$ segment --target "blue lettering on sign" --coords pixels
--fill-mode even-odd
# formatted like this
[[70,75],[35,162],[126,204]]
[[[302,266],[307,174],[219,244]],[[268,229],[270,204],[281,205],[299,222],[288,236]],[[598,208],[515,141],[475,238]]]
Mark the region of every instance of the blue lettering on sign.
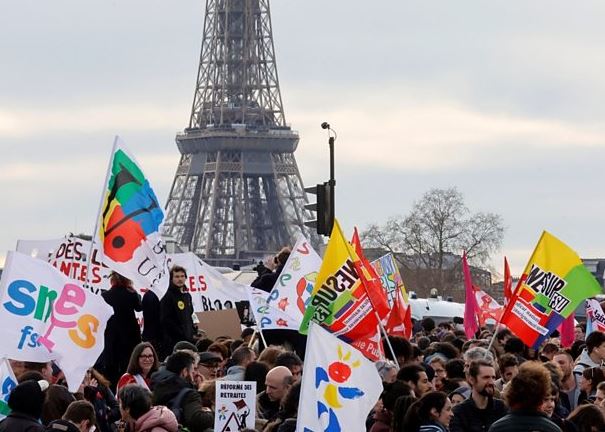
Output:
[[3,382],[1,387],[2,395],[2,400],[6,402],[8,402],[9,395],[13,388],[15,388],[17,384],[16,383],[11,377],[7,377]]

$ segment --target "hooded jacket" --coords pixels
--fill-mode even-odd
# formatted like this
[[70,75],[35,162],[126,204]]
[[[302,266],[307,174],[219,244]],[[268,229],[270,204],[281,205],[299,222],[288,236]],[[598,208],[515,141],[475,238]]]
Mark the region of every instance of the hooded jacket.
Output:
[[193,387],[190,383],[178,375],[165,369],[161,369],[153,374],[151,379],[153,391],[153,405],[162,405],[171,408],[172,401],[177,396],[181,389],[187,388],[192,389],[184,397],[181,404],[182,412],[181,423],[191,431],[201,431],[214,426],[214,417],[212,413],[203,409],[201,396]]
[[171,410],[164,406],[154,406],[146,413],[138,419],[136,420],[134,432],[178,432],[178,423],[175,416]]
[[594,362],[588,353],[586,349],[584,349],[581,354],[577,360],[574,368],[573,373],[578,375],[583,373],[584,369],[595,367],[601,367],[601,364]]

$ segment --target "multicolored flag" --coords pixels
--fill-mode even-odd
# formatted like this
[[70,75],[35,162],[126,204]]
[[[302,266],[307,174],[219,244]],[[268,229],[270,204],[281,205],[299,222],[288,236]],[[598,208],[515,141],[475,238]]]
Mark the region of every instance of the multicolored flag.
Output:
[[533,348],[537,349],[541,344],[578,306],[581,302],[600,293],[602,289],[593,276],[583,264],[579,257],[572,249],[548,232],[544,231],[535,249],[530,258],[511,300],[507,306],[501,321],[527,345]]
[[504,272],[503,291],[505,300],[505,304],[508,304],[513,295],[512,290],[512,278],[510,270],[509,264],[506,257],[504,257]]
[[479,309],[479,312],[477,318],[480,326],[484,326],[488,320],[493,320],[488,324],[496,324],[500,321],[504,308],[488,294],[482,290],[478,289],[474,289],[476,301]]
[[355,264],[357,272],[360,276],[373,307],[381,320],[388,316],[390,309],[389,303],[381,281],[374,268],[368,261],[364,255],[357,228],[355,227],[351,244],[359,259]]
[[0,361],[0,420],[4,418],[10,414],[11,410],[8,406],[8,400],[10,393],[17,385],[17,380],[10,365],[9,359],[3,358]]
[[112,269],[132,280],[135,286],[152,289],[161,299],[167,290],[169,281],[166,250],[160,234],[160,229],[164,216],[155,194],[140,167],[120,139],[116,136],[101,202],[96,231],[93,238],[94,246],[99,247],[100,255],[98,259]]
[[462,261],[465,289],[465,300],[464,323],[464,328],[466,336],[470,339],[474,337],[479,328],[478,316],[481,312],[477,303],[474,286],[473,287],[470,270],[467,259],[466,253],[464,251]]
[[268,301],[269,306],[275,307],[289,317],[289,323],[298,329],[302,323],[305,311],[307,306],[310,301],[314,285],[322,262],[321,258],[312,247],[307,238],[301,234],[296,243],[284,267],[269,296]]
[[375,360],[381,358],[381,345],[378,316],[375,312],[362,279],[359,275],[355,263],[360,260],[353,248],[345,238],[337,221],[335,220],[331,236],[326,248],[323,261],[309,302],[300,329],[301,333],[306,334],[310,320],[321,324],[329,331],[362,350],[367,357]]
[[366,432],[365,422],[368,415],[378,400],[383,388],[381,379],[373,363],[365,358],[361,352],[340,340],[320,326],[310,322],[301,387],[301,395],[304,395],[304,403],[299,404],[296,430],[303,432]]
[[391,307],[392,307],[397,291],[400,291],[406,304],[408,300],[408,295],[401,275],[398,266],[392,253],[389,253],[371,262],[372,268],[373,266],[387,294],[387,298]]

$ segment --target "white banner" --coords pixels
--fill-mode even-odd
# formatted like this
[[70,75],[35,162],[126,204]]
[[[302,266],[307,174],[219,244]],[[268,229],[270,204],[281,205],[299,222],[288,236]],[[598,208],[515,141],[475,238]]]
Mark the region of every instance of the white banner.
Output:
[[322,259],[315,251],[308,240],[302,234],[298,239],[282,271],[269,296],[268,304],[281,311],[290,318],[292,327],[300,328],[307,304],[310,300],[313,287],[321,265]]
[[300,321],[293,319],[280,310],[272,306],[268,303],[269,293],[257,288],[250,287],[247,290],[251,308],[258,326],[263,330],[276,329],[287,329],[299,331]]
[[10,365],[9,360],[5,358],[0,359],[0,420],[6,417],[11,411],[8,405],[8,399],[11,392],[13,388],[17,386],[17,380]]
[[369,360],[357,349],[339,339],[316,323],[310,322],[301,387],[301,401],[304,394],[304,403],[300,403],[298,411],[297,431],[309,431],[314,432],[329,431],[366,432],[365,423],[368,414],[374,407],[383,389],[382,381],[373,362]]
[[221,431],[240,431],[248,428],[255,429],[256,407],[256,382],[250,381],[224,381],[216,380],[215,419],[214,430],[218,432]]
[[41,362],[55,360],[64,373],[71,392],[76,392],[88,368],[93,365],[103,349],[104,343],[104,333],[107,321],[113,313],[112,309],[102,298],[79,286],[63,274],[47,263],[13,251],[8,254],[0,286],[0,320],[3,324],[0,328],[0,356],[17,360]]

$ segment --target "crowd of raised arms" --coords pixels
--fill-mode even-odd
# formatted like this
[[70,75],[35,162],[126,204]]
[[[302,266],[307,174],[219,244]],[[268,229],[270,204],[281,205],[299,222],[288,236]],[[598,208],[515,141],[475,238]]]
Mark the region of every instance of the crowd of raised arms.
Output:
[[[185,290],[186,270],[180,267],[172,267],[169,291],[161,300],[150,290],[141,298],[128,279],[116,274],[112,275],[112,288],[101,295],[114,311],[105,331],[105,349],[96,363],[89,368],[78,392],[70,394],[61,371],[52,363],[10,362],[19,384],[13,388],[8,398],[10,413],[0,424],[0,432],[83,431],[175,432],[181,430],[193,432],[212,431],[214,426],[216,380],[256,382],[256,432],[295,432],[298,407],[304,396],[300,394],[304,352],[297,337],[276,333],[266,348],[250,328],[244,328],[239,338],[219,337],[211,340],[194,324],[191,297]],[[387,359],[374,363],[383,381],[383,390],[379,400],[362,427],[371,432],[392,432],[567,431],[584,432],[605,431],[605,375],[601,366],[605,360],[605,334],[595,331],[586,336],[582,322],[575,327],[575,343],[568,349],[562,349],[556,333],[536,351],[529,349],[507,329],[478,331],[475,339],[467,339],[461,324],[450,322],[435,323],[431,318],[416,323],[412,339],[389,336],[390,346],[383,341]],[[273,286],[271,272],[259,275],[253,285],[261,288]],[[142,334],[134,311],[143,311],[145,325]],[[279,265],[286,258],[276,256]]]

